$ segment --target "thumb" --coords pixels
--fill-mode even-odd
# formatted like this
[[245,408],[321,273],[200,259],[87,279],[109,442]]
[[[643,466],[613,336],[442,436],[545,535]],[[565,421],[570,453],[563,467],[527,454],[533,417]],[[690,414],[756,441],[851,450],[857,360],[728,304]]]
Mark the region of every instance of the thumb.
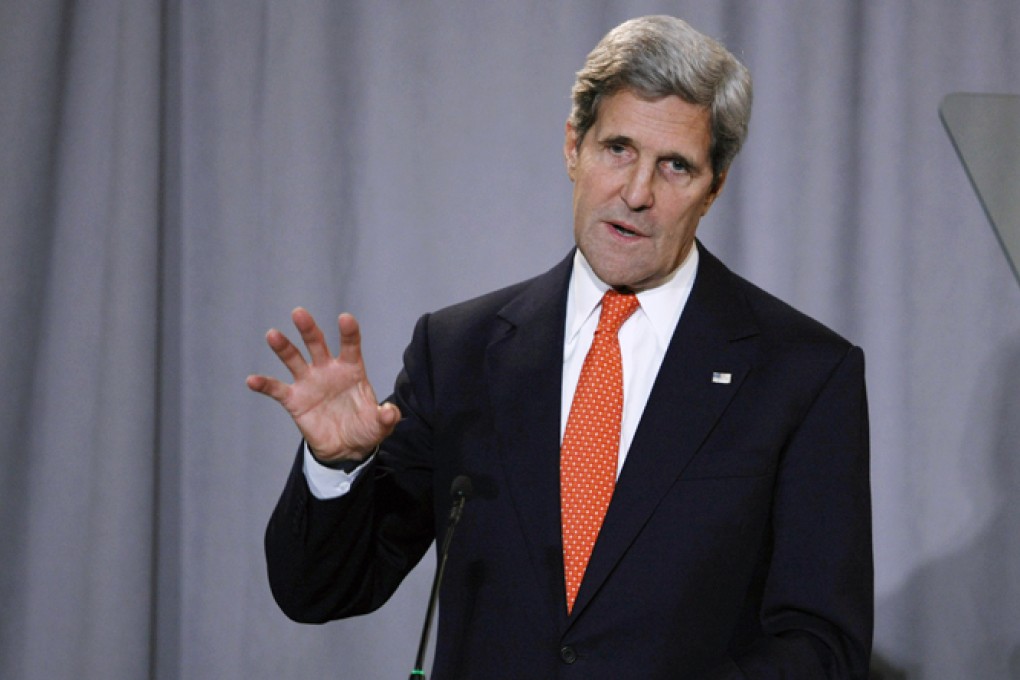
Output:
[[389,402],[385,402],[378,407],[378,421],[389,433],[399,422],[401,418],[401,413],[399,409],[396,405]]

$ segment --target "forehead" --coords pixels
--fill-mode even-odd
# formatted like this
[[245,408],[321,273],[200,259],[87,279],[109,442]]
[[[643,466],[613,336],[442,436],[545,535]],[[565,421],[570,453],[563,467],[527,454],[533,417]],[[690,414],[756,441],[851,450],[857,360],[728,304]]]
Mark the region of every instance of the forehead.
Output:
[[615,138],[625,138],[644,147],[665,153],[676,152],[707,160],[711,138],[710,112],[707,108],[690,103],[674,95],[653,99],[642,98],[627,89],[605,98],[600,104],[596,120],[590,132],[597,142]]

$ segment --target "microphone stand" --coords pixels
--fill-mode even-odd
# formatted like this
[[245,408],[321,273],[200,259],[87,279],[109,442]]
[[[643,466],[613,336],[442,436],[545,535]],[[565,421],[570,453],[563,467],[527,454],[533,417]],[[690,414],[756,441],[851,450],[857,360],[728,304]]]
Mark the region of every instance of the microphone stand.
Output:
[[451,488],[451,496],[453,501],[440,551],[437,568],[433,581],[421,637],[414,667],[409,676],[409,680],[426,680],[423,666],[433,617],[454,531],[461,518],[465,504],[472,494],[472,485],[470,479],[463,474],[454,479]]

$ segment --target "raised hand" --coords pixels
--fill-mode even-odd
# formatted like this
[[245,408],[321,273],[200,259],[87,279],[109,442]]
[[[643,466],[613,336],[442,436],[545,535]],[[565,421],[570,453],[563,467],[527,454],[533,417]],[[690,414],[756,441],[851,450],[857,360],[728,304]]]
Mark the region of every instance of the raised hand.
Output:
[[360,330],[356,319],[351,314],[341,314],[338,319],[341,345],[337,357],[331,355],[322,332],[309,312],[299,307],[292,312],[292,319],[306,347],[310,360],[306,361],[300,350],[280,331],[272,329],[265,335],[269,345],[293,376],[292,385],[265,375],[250,375],[246,381],[248,387],[279,402],[291,416],[316,458],[327,463],[348,460],[360,461],[367,457],[383,439],[391,433],[402,415],[394,404],[379,405],[374,390],[368,381],[362,356]]

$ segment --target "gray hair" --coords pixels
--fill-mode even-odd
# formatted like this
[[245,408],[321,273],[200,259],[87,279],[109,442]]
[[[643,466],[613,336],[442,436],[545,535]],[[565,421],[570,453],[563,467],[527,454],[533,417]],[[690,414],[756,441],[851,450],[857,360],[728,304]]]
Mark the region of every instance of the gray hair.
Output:
[[691,104],[704,107],[710,112],[712,138],[710,152],[714,181],[718,181],[740,149],[746,136],[751,111],[752,87],[749,71],[717,41],[697,31],[681,19],[667,16],[649,16],[629,20],[610,31],[589,54],[583,67],[578,73],[572,92],[573,103],[569,121],[577,135],[578,146],[595,121],[602,98],[627,89],[644,98],[653,99],[674,95]]

